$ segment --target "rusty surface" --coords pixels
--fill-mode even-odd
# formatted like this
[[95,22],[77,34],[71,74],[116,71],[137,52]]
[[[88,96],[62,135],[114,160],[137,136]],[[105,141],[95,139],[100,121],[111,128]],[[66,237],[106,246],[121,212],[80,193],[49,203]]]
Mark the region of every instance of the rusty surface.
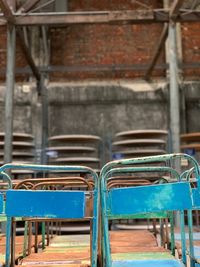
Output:
[[78,247],[76,251],[68,250],[67,247],[65,252],[52,252],[54,251],[46,252],[49,250],[45,250],[45,252],[39,253],[33,253],[25,258],[23,261],[23,265],[26,262],[44,262],[63,261],[75,261],[90,260],[90,253],[88,250],[80,251],[79,251]]
[[166,249],[159,247],[158,246],[157,241],[154,235],[147,230],[131,230],[129,231],[125,230],[123,231],[111,231],[110,233],[111,253],[117,253],[138,252],[166,252]]
[[56,236],[50,241],[50,245],[40,252],[38,253],[33,253],[28,256],[20,261],[21,265],[30,266],[38,266],[36,265],[43,266],[51,266],[55,267],[58,264],[63,266],[65,265],[69,267],[86,267],[90,266],[90,239],[89,235],[71,235],[67,236]]
[[24,264],[24,266],[35,267],[41,267],[39,266],[44,267],[62,267],[60,266],[65,267],[90,267],[90,264],[85,264],[85,263],[83,264],[79,264],[81,263],[77,264],[72,263],[66,264],[61,264],[63,265],[57,264],[47,264],[49,263],[39,264],[41,263],[37,264],[33,263],[34,264]]

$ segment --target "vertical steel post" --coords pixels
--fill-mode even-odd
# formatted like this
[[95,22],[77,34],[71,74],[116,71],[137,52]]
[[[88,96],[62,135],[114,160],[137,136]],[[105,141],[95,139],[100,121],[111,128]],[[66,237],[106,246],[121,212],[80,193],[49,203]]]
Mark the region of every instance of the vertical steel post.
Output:
[[[174,22],[170,22],[169,27],[169,38],[168,36],[169,44],[169,55],[168,53],[169,59],[169,72],[170,94],[170,129],[172,142],[172,152],[176,153],[180,152],[180,103],[179,105],[180,99],[178,79],[178,66],[177,55],[176,34],[176,26]],[[180,162],[178,159],[175,163],[175,167],[178,172],[180,172],[181,166]],[[179,214],[176,214],[175,221],[176,226],[180,226],[180,218]]]
[[48,138],[48,98],[47,89],[44,83],[44,75],[42,75],[41,80],[41,89],[40,87],[41,93],[42,111],[42,135],[41,140],[42,138],[41,147],[41,164],[46,164],[47,162],[47,157],[46,150]]
[[169,70],[170,92],[170,126],[172,137],[172,150],[177,153],[180,152],[180,105],[179,101],[180,97],[179,91],[178,76],[178,67],[177,56],[176,35],[176,27],[175,25],[172,21],[169,26]]
[[15,61],[16,39],[16,30],[14,25],[8,25],[7,34],[7,61],[6,82],[5,103],[5,136],[4,143],[5,141],[4,150],[4,163],[7,163],[12,161],[12,149],[13,121],[13,115],[14,95],[15,73]]
[[[14,25],[12,25],[8,24],[7,29],[7,60],[6,81],[5,103],[5,128],[4,149],[4,163],[7,163],[12,161],[12,149],[13,129],[13,113],[14,97],[15,75],[15,62],[16,40],[16,29]],[[11,10],[15,10],[16,6],[16,1],[14,0],[9,0],[7,1],[11,9]]]

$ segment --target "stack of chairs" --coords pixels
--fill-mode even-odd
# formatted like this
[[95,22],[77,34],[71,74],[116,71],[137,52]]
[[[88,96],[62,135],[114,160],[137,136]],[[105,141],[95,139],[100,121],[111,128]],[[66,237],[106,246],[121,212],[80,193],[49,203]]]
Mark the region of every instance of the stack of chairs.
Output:
[[[4,177],[8,184],[8,189],[0,193],[0,213],[7,217],[6,253],[5,267],[23,266],[46,267],[64,266],[69,267],[119,267],[123,266],[128,267],[199,267],[199,260],[194,247],[192,216],[192,210],[200,208],[200,170],[197,161],[187,154],[167,154],[164,155],[118,160],[107,163],[101,170],[99,177],[91,168],[80,166],[52,166],[24,165],[10,164],[0,167],[0,175]],[[47,226],[53,221],[68,220],[86,220],[90,220],[90,232],[89,236],[81,235],[52,235]],[[13,188],[12,180],[4,173],[9,169],[29,169],[38,172],[64,171],[70,175],[66,177],[44,178],[25,180]],[[142,218],[146,220],[153,219],[157,221],[156,229],[147,230],[109,230],[109,220],[128,219],[130,218]],[[157,184],[139,183],[133,178],[128,184],[126,180],[116,178],[116,184],[114,181],[115,177],[131,174],[140,173],[142,178],[144,173],[149,174],[155,172],[160,172],[161,182]],[[19,217],[26,222],[27,228],[23,248],[15,239],[15,220]],[[182,174],[168,164],[179,159],[187,159],[194,168]],[[175,243],[174,222],[177,215],[180,219],[181,241],[181,249],[177,248]],[[169,172],[174,179],[163,182],[161,173]],[[37,224],[42,222],[42,241],[40,245]],[[187,212],[188,226],[188,233],[186,232],[184,212]],[[82,174],[86,174],[91,179],[84,179]],[[155,164],[165,162],[161,167]],[[185,238],[189,234],[189,243]],[[194,178],[197,186],[193,187]],[[75,190],[78,185],[82,190]],[[35,230],[31,231],[33,225]],[[22,255],[19,254],[22,249]]]
[[[199,184],[196,189],[192,189],[192,184],[185,179],[176,169],[168,166],[168,163],[178,159],[186,159],[193,164],[196,180],[200,183],[199,167],[196,161],[188,155],[176,154],[158,156],[118,160],[106,164],[102,169],[100,178],[101,184],[101,200],[102,234],[103,238],[102,249],[102,260],[105,266],[124,266],[129,267],[133,266],[138,267],[148,266],[157,267],[199,266],[198,261],[194,252],[193,241],[192,209],[199,208],[200,191]],[[169,172],[174,178],[170,181],[164,181],[160,184],[148,185],[149,184],[137,185],[136,180],[132,179],[132,185],[126,183],[123,179],[115,186],[109,187],[109,177],[121,176],[125,173],[145,173],[156,172]],[[144,230],[109,230],[109,222],[118,219],[126,219],[129,218],[142,218],[148,220],[153,218],[159,222],[159,235],[156,227],[150,231]],[[176,247],[174,227],[174,221],[177,216],[180,216],[181,224],[181,249]],[[189,233],[186,232],[184,212],[187,212]],[[166,162],[165,166],[156,166],[156,162]],[[186,243],[186,235],[189,235],[189,243]],[[188,265],[188,259],[190,259],[190,265]]]
[[[149,156],[162,155],[167,153],[167,142],[168,132],[165,130],[148,129],[146,130],[133,130],[121,132],[118,133],[114,136],[112,144],[112,159],[116,160],[133,158]],[[127,185],[133,183],[130,181],[134,178],[136,183],[139,185],[155,183],[157,181],[161,178],[159,173],[153,172],[155,173],[148,173],[148,176],[144,172],[142,177],[136,173],[132,174],[120,174],[120,176],[114,178],[116,184],[116,178],[121,182],[121,178],[125,184],[125,178]],[[125,227],[126,228],[136,227],[135,223],[138,222],[137,227],[143,227],[143,220],[135,219],[137,220],[128,220],[122,219],[124,220],[117,220],[110,225],[110,227],[121,228]],[[168,178],[168,174],[163,173],[163,177]],[[158,166],[164,163],[157,163]],[[109,180],[112,181],[112,177],[110,177]],[[151,225],[150,223],[150,227],[154,227]]]
[[[194,157],[199,163],[200,159],[200,132],[191,132],[189,133],[181,134],[180,136],[181,150],[182,152]],[[193,214],[193,221],[195,228],[194,239],[195,237],[196,243],[196,247],[200,252],[200,233],[199,229],[200,221],[200,214],[199,210],[194,210],[192,214]],[[186,161],[182,161],[182,169],[186,169],[186,171],[189,167],[189,164],[187,160]],[[177,239],[180,239],[180,233],[177,233],[176,236]],[[193,183],[193,186],[196,187],[196,183]]]
[[[73,266],[97,266],[97,250],[99,202],[98,185],[98,178],[96,173],[90,168],[78,166],[51,166],[6,164],[0,168],[0,174],[9,169],[16,170],[31,170],[39,173],[43,172],[62,171],[69,173],[68,177],[57,177],[53,179],[48,177],[27,179],[22,181],[16,185],[12,185],[12,180],[7,176],[4,177],[8,185],[8,190],[4,191],[0,196],[1,208],[5,205],[4,214],[7,218],[6,244],[1,241],[1,251],[5,256],[5,262],[2,262],[2,267],[5,263],[6,267],[18,265],[33,266],[55,266],[59,265],[72,267]],[[90,230],[89,235],[54,236],[49,229],[49,225],[54,222],[67,221],[82,221],[86,220],[90,222]],[[25,233],[24,238],[16,236],[15,228],[16,220],[19,218],[25,222]],[[42,227],[42,235],[39,235],[38,231],[40,224]],[[82,174],[87,174],[88,179],[81,178]],[[75,190],[77,186],[81,187],[79,191]],[[69,176],[72,171],[75,176]],[[5,197],[7,202],[3,205],[4,199]]]
[[[13,135],[13,145],[12,158],[12,162],[19,163],[17,164],[24,163],[35,163],[36,155],[35,143],[34,136],[30,134],[24,133],[14,132]],[[13,170],[12,173],[14,178],[18,179],[18,176],[22,177],[22,173],[24,177],[29,177],[33,176],[33,172],[29,170]],[[4,139],[5,133],[1,132],[0,135],[0,165],[4,165]]]
[[[101,149],[102,141],[99,136],[91,135],[84,135],[75,134],[71,135],[63,135],[53,136],[49,138],[49,145],[47,149],[48,160],[48,164],[54,165],[81,166],[86,166],[93,169],[96,173],[100,173],[101,163]],[[89,229],[89,224],[87,220],[79,222],[74,221],[61,223],[58,225],[55,224],[50,228],[54,231],[62,233],[70,232],[83,233],[88,233]],[[68,177],[69,173],[61,172],[58,174],[63,177]],[[53,178],[59,173],[51,173],[49,177]],[[88,178],[86,174],[81,174],[84,179]],[[82,190],[78,185],[75,189]],[[69,175],[74,175],[72,173]]]
[[73,135],[63,135],[53,136],[49,138],[49,144],[47,150],[48,160],[49,164],[64,165],[82,165],[87,166],[93,168],[97,172],[99,172],[101,167],[102,152],[101,151],[102,140],[99,136],[91,135],[81,135],[75,134]]
[[180,137],[181,144],[181,148],[182,152],[186,153],[194,157],[199,161],[200,159],[200,132],[194,132],[190,133],[182,134]]
[[159,155],[166,154],[167,150],[167,142],[168,132],[165,130],[160,130],[151,129],[147,130],[133,130],[121,132],[118,133],[114,136],[112,144],[112,158],[115,159],[124,159],[128,158],[139,157]]

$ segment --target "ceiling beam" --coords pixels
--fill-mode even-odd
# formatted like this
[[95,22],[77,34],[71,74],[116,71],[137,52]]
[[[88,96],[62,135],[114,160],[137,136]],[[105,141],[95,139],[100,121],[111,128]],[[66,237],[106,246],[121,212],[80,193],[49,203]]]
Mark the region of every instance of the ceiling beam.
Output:
[[165,42],[168,36],[168,23],[165,23],[165,24],[162,31],[161,35],[157,43],[157,45],[153,53],[153,55],[149,66],[144,76],[144,77],[147,81],[151,75],[155,65],[156,65],[158,59],[160,55],[164,45],[165,45]]
[[178,17],[180,10],[180,9],[183,4],[184,0],[174,0],[174,1],[171,6],[169,14],[171,20],[176,20],[177,16]]
[[[19,13],[14,14],[15,18],[15,24],[21,26],[27,26],[48,25],[57,27],[62,26],[74,24],[99,24],[103,23],[114,24],[134,24],[157,23],[168,23],[170,19],[169,11],[163,9],[149,10],[125,11],[118,11],[96,12],[77,12],[55,13],[32,13],[20,15]],[[181,9],[178,16],[176,19],[176,22],[200,22],[200,10],[189,11]],[[0,25],[6,25],[6,21],[3,15],[4,14],[0,14]],[[5,0],[0,0],[0,1],[5,3]]]
[[28,12],[37,5],[40,1],[41,0],[29,0],[27,1],[23,4],[22,5],[17,11],[17,13],[24,13]]
[[[35,64],[29,49],[27,45],[26,44],[23,33],[19,27],[17,30],[17,34],[20,44],[21,48],[30,67],[31,68],[34,75],[38,82],[39,80],[40,82],[41,77],[40,73],[36,65]],[[4,0],[0,0],[0,6],[8,23],[13,24],[17,23],[16,22],[16,19],[6,1]]]
[[15,18],[13,14],[7,1],[3,0],[0,0],[0,7],[8,23],[13,24],[15,24]]
[[[147,80],[149,79],[156,64],[163,48],[168,37],[168,24],[167,22],[164,26],[164,27],[159,40],[158,41],[157,45],[154,52],[153,51],[153,56],[148,69],[145,74],[144,78]],[[182,6],[183,2],[183,0],[174,0],[170,8],[169,15],[170,19],[174,21],[177,19],[180,11],[180,7]]]

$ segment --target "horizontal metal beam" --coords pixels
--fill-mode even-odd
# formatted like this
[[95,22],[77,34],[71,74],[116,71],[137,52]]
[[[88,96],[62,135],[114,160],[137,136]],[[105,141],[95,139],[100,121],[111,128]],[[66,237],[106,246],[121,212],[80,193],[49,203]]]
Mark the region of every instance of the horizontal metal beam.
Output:
[[[100,24],[104,23],[115,24],[133,24],[156,23],[162,23],[169,22],[170,18],[169,11],[162,9],[158,9],[154,10],[145,10],[123,11],[117,11],[95,12],[78,12],[56,13],[32,13],[20,15],[21,14],[14,14],[16,23],[14,24],[24,26],[28,25],[32,26],[37,25],[45,25],[60,26],[74,24]],[[200,11],[198,10],[188,12],[188,10],[184,10],[182,9],[177,16],[176,21],[179,22],[200,22]],[[4,25],[8,22],[4,18],[3,14],[0,14],[0,25]]]
[[[114,65],[100,65],[82,66],[76,65],[78,66],[61,66],[63,65],[56,66],[54,65],[39,67],[38,68],[40,72],[50,73],[59,72],[65,73],[70,72],[88,72],[109,71],[139,71],[143,72],[148,70],[149,66],[149,64],[130,64],[132,65],[124,64],[118,64]],[[179,64],[179,68],[184,70],[191,69],[199,69],[200,67],[200,63],[198,62],[190,62],[186,63],[183,63]],[[27,75],[32,73],[32,70],[28,66],[26,67],[16,67],[16,74],[27,74]],[[164,70],[168,69],[168,64],[163,63],[165,64],[158,64],[155,66],[155,70]],[[6,71],[6,69],[4,68],[0,68],[0,76],[1,76],[5,75]]]

